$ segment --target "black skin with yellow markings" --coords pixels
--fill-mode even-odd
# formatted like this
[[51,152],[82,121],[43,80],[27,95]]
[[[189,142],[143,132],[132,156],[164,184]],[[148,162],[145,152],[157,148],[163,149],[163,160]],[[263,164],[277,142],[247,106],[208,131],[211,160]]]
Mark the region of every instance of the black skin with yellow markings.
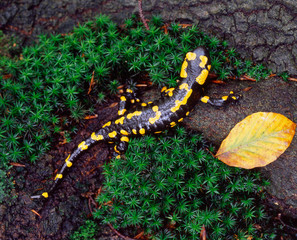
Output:
[[[56,176],[54,183],[49,191],[36,196],[32,196],[32,198],[38,198],[42,196],[48,198],[48,192],[52,191],[58,182],[62,179],[64,170],[68,167],[71,167],[72,163],[82,151],[86,150],[96,142],[100,141],[113,142],[117,143],[114,149],[117,155],[116,157],[125,152],[128,146],[129,138],[135,135],[143,135],[149,133],[159,133],[167,128],[172,127],[183,120],[200,100],[204,101],[216,106],[216,101],[220,106],[227,102],[238,100],[236,95],[232,94],[216,100],[211,100],[207,97],[201,98],[203,91],[203,86],[205,85],[210,68],[211,68],[209,55],[206,49],[202,47],[198,47],[194,51],[187,53],[183,63],[180,75],[182,80],[177,88],[173,89],[162,88],[162,97],[158,100],[154,102],[142,103],[136,98],[135,94],[131,89],[127,89],[125,95],[120,98],[118,118],[113,121],[105,123],[96,133],[92,133],[91,137],[81,143],[75,151],[66,158],[65,163]],[[132,110],[127,109],[130,104],[135,106]]]

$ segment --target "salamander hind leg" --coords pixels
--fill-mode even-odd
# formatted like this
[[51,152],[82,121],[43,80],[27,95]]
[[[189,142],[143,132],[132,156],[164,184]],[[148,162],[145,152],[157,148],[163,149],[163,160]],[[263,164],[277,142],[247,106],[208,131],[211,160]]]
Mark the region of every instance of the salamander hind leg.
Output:
[[208,96],[202,96],[200,100],[204,103],[206,103],[216,107],[222,107],[228,105],[226,104],[234,103],[238,103],[238,100],[242,97],[238,94],[236,94],[232,91],[230,91],[229,95],[224,96],[220,98],[212,98]]

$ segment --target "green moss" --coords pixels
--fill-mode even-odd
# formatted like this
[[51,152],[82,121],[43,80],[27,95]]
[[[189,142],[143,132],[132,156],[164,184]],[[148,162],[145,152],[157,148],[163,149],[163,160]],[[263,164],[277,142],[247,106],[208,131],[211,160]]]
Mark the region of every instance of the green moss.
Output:
[[157,136],[146,136],[139,139],[132,139],[123,159],[115,159],[104,165],[104,173],[106,181],[103,185],[103,192],[99,195],[97,200],[100,205],[99,209],[95,212],[94,217],[102,220],[102,223],[110,223],[117,229],[122,230],[127,228],[136,230],[133,234],[137,235],[137,229],[146,233],[149,239],[199,239],[202,226],[205,225],[209,239],[231,239],[236,234],[244,239],[249,236],[258,237],[266,235],[253,228],[254,224],[264,225],[266,216],[265,212],[260,201],[265,195],[263,191],[262,182],[259,174],[230,167],[221,162],[205,151],[206,145],[201,135],[195,134],[188,136],[183,128],[177,128],[176,134],[171,135],[167,133]]
[[91,220],[87,220],[83,226],[82,226],[70,236],[70,240],[96,240],[95,235],[98,230],[98,226],[95,222]]
[[284,81],[288,81],[289,77],[289,76],[288,72],[283,72],[277,75],[280,76]]

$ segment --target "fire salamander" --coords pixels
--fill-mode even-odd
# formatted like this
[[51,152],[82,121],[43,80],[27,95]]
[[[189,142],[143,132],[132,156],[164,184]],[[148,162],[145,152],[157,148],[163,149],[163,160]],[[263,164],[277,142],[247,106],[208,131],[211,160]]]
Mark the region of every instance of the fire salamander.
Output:
[[[114,149],[118,158],[127,148],[130,137],[138,135],[143,135],[149,133],[161,133],[165,128],[173,127],[179,122],[183,121],[184,117],[188,116],[190,112],[198,101],[200,101],[216,106],[223,106],[226,102],[235,101],[239,98],[231,92],[229,96],[225,96],[219,99],[211,99],[207,96],[201,97],[203,92],[203,87],[205,84],[211,67],[209,55],[206,49],[202,47],[199,47],[193,51],[187,53],[183,62],[181,69],[180,76],[182,80],[177,88],[168,88],[164,87],[161,91],[162,96],[158,101],[145,103],[136,98],[134,93],[131,89],[127,89],[125,95],[120,98],[118,113],[118,118],[113,121],[106,122],[97,132],[93,132],[89,138],[79,144],[76,150],[67,157],[63,166],[55,177],[53,185],[48,192],[44,192],[40,195],[32,196],[32,198],[38,198],[42,197],[47,198],[58,182],[63,178],[63,173],[65,169],[71,167],[74,159],[83,151],[87,150],[90,146],[99,141],[113,142],[116,143]],[[128,111],[127,106],[131,104],[135,106],[132,110]]]

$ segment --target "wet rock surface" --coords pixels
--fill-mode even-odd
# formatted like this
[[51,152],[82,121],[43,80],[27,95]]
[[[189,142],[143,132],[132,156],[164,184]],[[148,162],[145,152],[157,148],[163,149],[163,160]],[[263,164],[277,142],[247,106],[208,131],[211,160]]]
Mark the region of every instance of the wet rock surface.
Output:
[[[161,15],[165,21],[177,21],[183,23],[198,23],[202,30],[230,42],[231,47],[235,47],[246,59],[265,64],[275,73],[286,71],[293,76],[297,76],[297,6],[295,0],[262,1],[242,0],[222,1],[218,0],[186,1],[148,0],[143,2],[143,9],[145,17],[149,19],[151,15]],[[116,22],[121,23],[125,18],[138,11],[138,0],[89,0],[85,1],[77,0],[30,0],[26,1],[2,0],[0,4],[0,29],[8,33],[14,33],[21,37],[23,44],[31,43],[40,33],[65,33],[70,31],[77,23],[91,20],[100,13],[110,15]]]
[[[273,112],[282,114],[294,122],[297,123],[297,84],[292,82],[285,82],[276,77],[268,80],[256,83],[244,81],[238,82],[233,81],[225,85],[219,86],[214,86],[210,85],[208,93],[211,96],[218,96],[227,95],[232,90],[243,95],[239,105],[234,105],[219,109],[215,109],[201,103],[197,105],[196,109],[185,121],[186,126],[192,129],[203,132],[206,138],[218,146],[228,134],[235,125],[249,115],[256,112]],[[265,174],[271,182],[271,186],[268,188],[268,192],[275,197],[272,203],[276,209],[280,210],[285,214],[297,219],[297,188],[297,137],[295,133],[294,138],[289,148],[274,162],[259,170]]]

